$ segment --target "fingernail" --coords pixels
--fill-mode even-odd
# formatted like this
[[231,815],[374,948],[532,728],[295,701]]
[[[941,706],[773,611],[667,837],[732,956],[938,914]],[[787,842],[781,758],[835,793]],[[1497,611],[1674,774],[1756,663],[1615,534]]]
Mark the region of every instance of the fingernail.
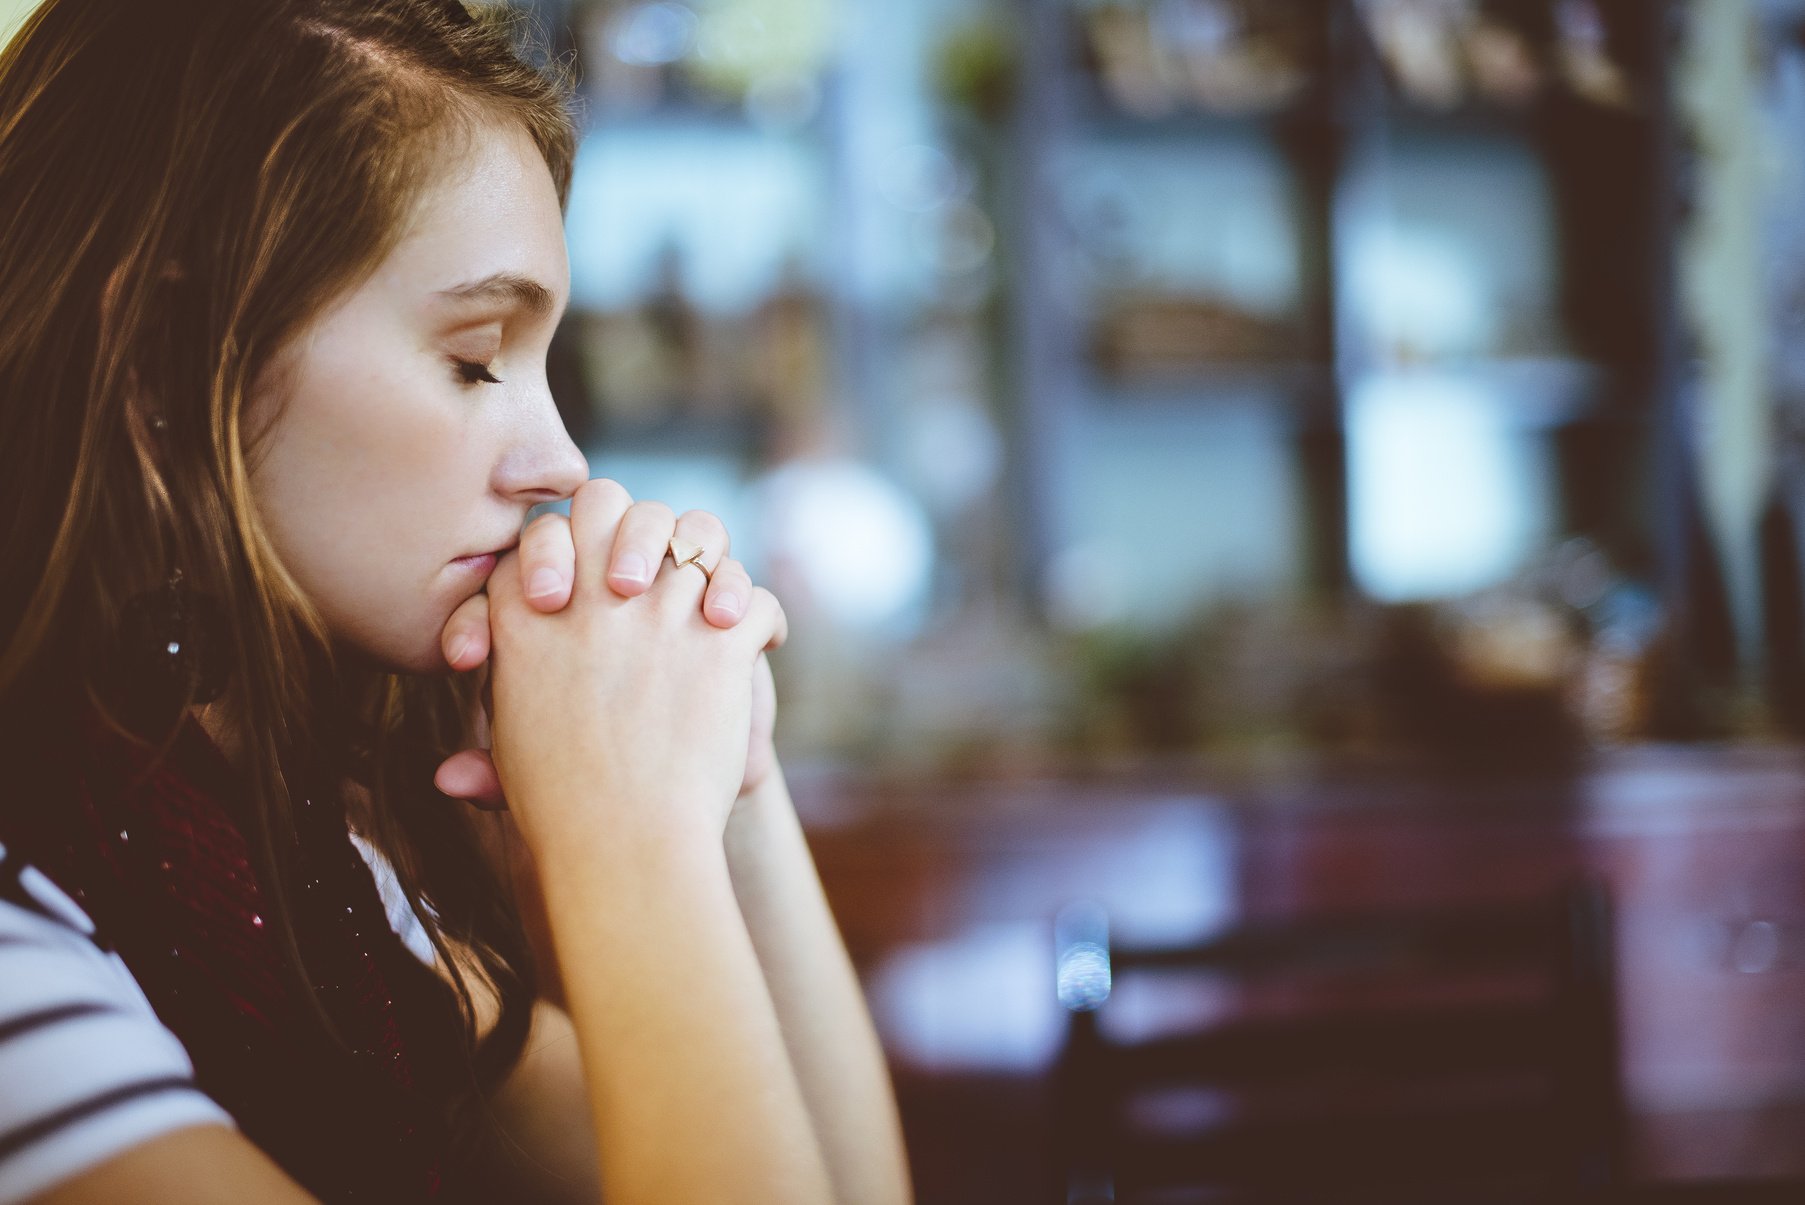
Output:
[[612,576],[616,580],[638,584],[642,584],[649,580],[648,565],[644,557],[637,553],[628,552],[622,555],[618,560]]
[[713,600],[713,606],[716,612],[726,618],[737,619],[742,613],[742,602],[737,595],[729,593],[722,593]]
[[562,578],[556,570],[549,568],[541,568],[534,572],[529,581],[527,593],[529,598],[538,599],[550,596],[559,592],[562,588]]
[[471,642],[470,638],[466,636],[459,636],[453,641],[448,659],[449,663],[454,665],[459,662],[470,646]]

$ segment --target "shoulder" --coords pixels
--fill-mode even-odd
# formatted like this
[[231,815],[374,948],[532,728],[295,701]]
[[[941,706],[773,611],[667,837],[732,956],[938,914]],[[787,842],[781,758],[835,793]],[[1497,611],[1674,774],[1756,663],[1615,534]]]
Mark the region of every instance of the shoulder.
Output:
[[0,1205],[24,1201],[139,1144],[194,1125],[232,1126],[232,1118],[196,1086],[192,1065],[180,1041],[158,1019],[122,960],[95,944],[90,918],[46,877],[0,846]]

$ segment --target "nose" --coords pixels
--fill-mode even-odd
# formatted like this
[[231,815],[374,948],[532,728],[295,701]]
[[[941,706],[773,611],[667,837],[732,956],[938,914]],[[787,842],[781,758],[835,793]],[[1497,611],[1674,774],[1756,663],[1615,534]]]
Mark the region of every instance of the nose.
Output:
[[573,494],[589,477],[586,456],[571,439],[548,388],[540,388],[516,418],[514,437],[497,467],[496,489],[512,498],[532,504],[561,500]]

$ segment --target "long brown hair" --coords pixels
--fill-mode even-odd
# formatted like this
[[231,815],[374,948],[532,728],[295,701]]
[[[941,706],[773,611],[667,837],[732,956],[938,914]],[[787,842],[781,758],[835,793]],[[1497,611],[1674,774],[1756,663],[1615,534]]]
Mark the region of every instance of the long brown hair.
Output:
[[[470,815],[431,787],[431,768],[458,746],[471,699],[467,680],[396,676],[336,661],[322,620],[275,555],[248,488],[257,452],[242,415],[277,352],[331,301],[368,277],[396,243],[412,208],[485,118],[518,121],[536,142],[565,202],[576,141],[566,85],[556,72],[524,62],[503,20],[452,0],[44,0],[0,56],[0,534],[0,763],[24,770],[19,807],[49,783],[78,711],[107,708],[102,657],[129,598],[181,569],[187,583],[219,601],[232,684],[220,702],[244,742],[247,836],[295,982],[310,994],[284,896],[296,776],[322,767],[359,770],[373,796],[377,838],[456,980],[475,1078],[486,1089],[518,1058],[532,995],[530,957],[506,889],[484,860]],[[446,945],[470,948],[502,1002],[501,1022],[479,1047],[469,989]],[[167,750],[191,696],[149,740]]]

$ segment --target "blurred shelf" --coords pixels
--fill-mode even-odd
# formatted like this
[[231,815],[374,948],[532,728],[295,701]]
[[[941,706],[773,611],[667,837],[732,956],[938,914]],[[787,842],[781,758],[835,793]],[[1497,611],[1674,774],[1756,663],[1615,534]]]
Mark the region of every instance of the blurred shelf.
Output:
[[1647,411],[1610,402],[1613,373],[1604,365],[1575,359],[1524,357],[1462,360],[1401,366],[1368,366],[1338,374],[1325,363],[1307,361],[1222,363],[1191,371],[1123,378],[1091,370],[1081,373],[1075,382],[1079,394],[1095,404],[1133,408],[1195,408],[1249,402],[1282,405],[1303,421],[1322,421],[1337,416],[1335,396],[1376,380],[1388,380],[1414,386],[1443,381],[1463,387],[1463,398],[1478,397],[1512,418],[1511,425],[1528,430],[1546,430],[1583,422],[1635,422],[1645,420]]
[[[1662,4],[1611,9],[1607,56],[1616,73],[1602,83],[1534,41],[1530,76],[1461,61],[1449,88],[1407,91],[1354,0],[1241,6],[1202,33],[1158,25],[1137,5],[1112,14],[1067,0],[1030,0],[1017,70],[1027,119],[1009,128],[1022,165],[998,228],[1018,241],[1009,301],[1020,317],[1012,374],[1037,437],[1024,449],[1029,510],[1051,512],[1083,444],[1048,429],[1147,410],[1207,414],[1269,408],[1310,484],[1301,554],[1310,590],[1345,591],[1354,584],[1348,510],[1353,464],[1321,435],[1349,418],[1349,401],[1380,380],[1399,381],[1398,404],[1435,408],[1443,381],[1448,410],[1465,405],[1477,425],[1554,442],[1556,468],[1547,485],[1550,523],[1604,540],[1614,554],[1678,556],[1665,513],[1640,505],[1629,521],[1605,523],[1574,470],[1665,486],[1675,470],[1652,460],[1650,432],[1677,395],[1650,355],[1669,334],[1673,301],[1666,261],[1672,215],[1662,197],[1671,136],[1662,93],[1643,93],[1672,49]],[[1178,288],[1257,297],[1235,273],[1279,272],[1257,259],[1248,230],[1271,242],[1275,221],[1232,223],[1220,211],[1245,195],[1255,205],[1229,216],[1286,217],[1286,292],[1310,338],[1259,338],[1259,323],[1219,314],[1220,338],[1201,313],[1194,340],[1180,313],[1155,328],[1132,314],[1100,359],[1097,336],[1110,317],[1092,294],[1135,287],[1126,273],[1066,252],[1076,230],[1144,274],[1143,291]],[[1597,361],[1557,352],[1396,364],[1374,361],[1374,326],[1428,349],[1441,329],[1469,330],[1461,304],[1493,315],[1491,342],[1527,349],[1585,348]],[[1072,187],[1093,226],[1036,219],[1046,180]],[[1211,63],[1246,64],[1256,52],[1282,65],[1274,75],[1203,77]],[[1064,546],[1073,535],[1052,518],[1030,534],[1041,554]],[[1358,276],[1377,247],[1406,287]],[[1379,321],[1373,291],[1411,311]],[[1383,241],[1404,226],[1421,237],[1398,252]],[[1206,351],[1295,361],[1209,362]]]
[[1135,114],[1104,98],[1089,80],[1082,80],[1071,89],[1073,130],[1078,135],[1124,141],[1162,141],[1254,136],[1276,138],[1293,129],[1322,124],[1328,119],[1319,102],[1302,100],[1270,109],[1236,113],[1217,112],[1195,107],[1182,107],[1161,115]]
[[1134,114],[1109,100],[1090,80],[1082,78],[1067,91],[1071,132],[1076,135],[1125,141],[1174,141],[1261,137],[1281,142],[1300,133],[1346,128],[1354,132],[1463,139],[1484,138],[1540,145],[1559,132],[1566,120],[1577,114],[1612,116],[1628,121],[1646,120],[1640,112],[1603,106],[1569,96],[1545,97],[1517,106],[1469,100],[1445,109],[1420,105],[1394,93],[1366,103],[1350,103],[1333,112],[1325,101],[1313,95],[1269,109],[1234,113],[1184,106],[1159,115]]
[[1083,396],[1105,406],[1145,409],[1190,408],[1255,401],[1281,405],[1296,412],[1297,418],[1333,418],[1335,377],[1332,368],[1324,362],[1288,361],[1280,362],[1224,362],[1179,372],[1120,377],[1091,370],[1082,374],[1078,382]]
[[1566,93],[1550,93],[1515,106],[1500,103],[1469,99],[1447,108],[1425,107],[1393,92],[1355,111],[1358,119],[1375,126],[1401,133],[1467,138],[1478,137],[1503,138],[1525,142],[1541,142],[1562,131],[1566,122],[1579,115],[1616,117],[1625,121],[1644,121],[1647,115],[1634,110],[1612,108]]
[[599,413],[594,424],[593,440],[613,453],[704,457],[725,456],[743,459],[755,454],[765,441],[769,424],[755,414],[693,416],[673,415],[639,418],[627,418]]
[[1510,136],[1527,139],[1539,137],[1544,113],[1543,102],[1530,102],[1517,106],[1470,100],[1445,108],[1432,107],[1416,103],[1390,91],[1361,114],[1368,120],[1396,130],[1467,136],[1477,135]]
[[[1097,31],[1089,28],[1081,5],[1062,5],[1060,38],[1065,58],[1060,89],[1073,105],[1073,123],[1115,136],[1135,138],[1194,137],[1238,129],[1269,132],[1288,126],[1321,120],[1327,116],[1328,76],[1325,63],[1317,53],[1293,51],[1251,69],[1247,61],[1186,62],[1186,53],[1153,30],[1142,31],[1148,38],[1143,54],[1128,53],[1137,62],[1125,62],[1097,41]],[[1280,78],[1285,82],[1261,99],[1244,90],[1242,106],[1212,105],[1200,93],[1206,80],[1220,90],[1225,67],[1248,90],[1256,78],[1269,87]],[[1111,97],[1111,78],[1148,96],[1169,102],[1170,112],[1140,115]],[[1296,7],[1299,19],[1312,28],[1303,40],[1319,51],[1328,7],[1309,0]],[[1262,8],[1275,10],[1285,6],[1268,1]]]
[[1405,365],[1368,364],[1344,372],[1341,383],[1348,392],[1379,379],[1414,385],[1444,381],[1478,388],[1463,396],[1485,398],[1511,419],[1511,425],[1528,430],[1546,430],[1584,422],[1632,422],[1646,420],[1647,410],[1612,403],[1611,396],[1614,374],[1606,365],[1564,356],[1461,359]]

